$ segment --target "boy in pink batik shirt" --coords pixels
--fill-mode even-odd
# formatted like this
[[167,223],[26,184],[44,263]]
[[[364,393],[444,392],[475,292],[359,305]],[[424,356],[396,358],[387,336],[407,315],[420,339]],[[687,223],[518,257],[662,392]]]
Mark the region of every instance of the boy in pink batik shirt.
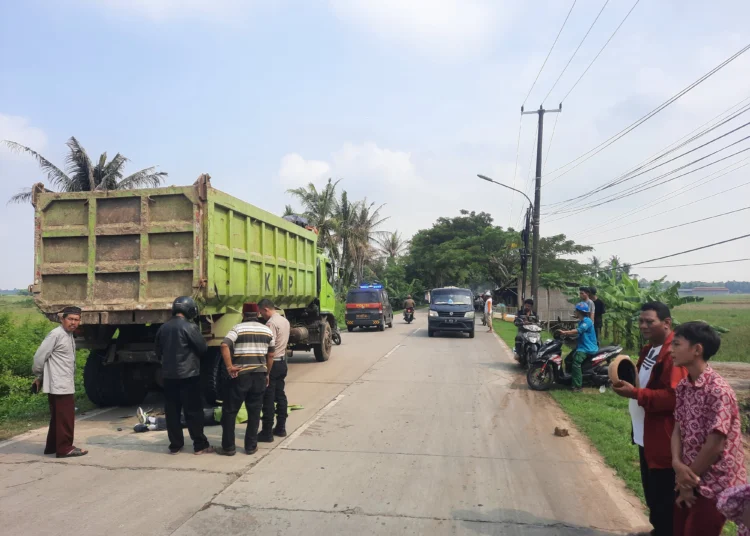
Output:
[[719,350],[720,336],[705,322],[687,322],[675,328],[672,346],[672,355],[675,366],[685,367],[690,375],[679,383],[676,390],[675,426],[672,438],[672,454],[678,494],[675,508],[674,534],[689,536],[719,536],[726,519],[716,506],[719,495],[729,488],[747,483],[747,476],[745,466],[738,404],[734,392],[724,379],[708,365],[708,360]]

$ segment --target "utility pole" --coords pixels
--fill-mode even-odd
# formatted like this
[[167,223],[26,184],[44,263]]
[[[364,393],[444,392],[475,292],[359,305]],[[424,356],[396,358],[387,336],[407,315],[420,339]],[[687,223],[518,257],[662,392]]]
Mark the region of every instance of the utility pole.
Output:
[[545,110],[541,104],[538,110],[531,112],[525,112],[522,105],[521,111],[522,115],[531,114],[538,114],[537,154],[536,163],[535,192],[533,207],[533,238],[532,261],[531,293],[536,305],[538,301],[539,273],[540,215],[541,180],[542,170],[543,126],[544,113],[558,113],[562,111],[562,102],[558,109],[550,110]]
[[525,217],[525,224],[522,233],[523,246],[520,253],[522,270],[522,279],[521,302],[519,308],[523,307],[523,302],[526,297],[526,289],[528,265],[530,229],[532,207],[530,205],[527,209]]

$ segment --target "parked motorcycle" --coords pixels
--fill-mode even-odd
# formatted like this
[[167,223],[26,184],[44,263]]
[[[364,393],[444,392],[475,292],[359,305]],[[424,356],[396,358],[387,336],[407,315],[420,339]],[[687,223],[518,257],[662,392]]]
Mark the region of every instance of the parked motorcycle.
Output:
[[523,342],[521,343],[520,348],[514,348],[514,358],[525,368],[535,361],[541,346],[541,333],[542,329],[540,325],[532,323],[527,323],[518,325],[519,334]]
[[[567,339],[557,336],[555,340],[546,341],[539,351],[537,358],[530,366],[527,373],[527,383],[532,390],[542,391],[550,389],[553,384],[557,384],[571,386],[573,377],[566,371],[570,371],[575,350],[575,345],[565,358],[565,366],[563,371],[562,362],[563,346],[564,342],[574,342],[575,338]],[[598,353],[588,357],[582,364],[583,385],[596,387],[610,385],[608,370],[609,363],[622,352],[622,346],[607,346],[599,349]]]
[[404,320],[409,324],[413,321],[414,317],[414,309],[410,307],[411,308],[406,308],[404,311]]

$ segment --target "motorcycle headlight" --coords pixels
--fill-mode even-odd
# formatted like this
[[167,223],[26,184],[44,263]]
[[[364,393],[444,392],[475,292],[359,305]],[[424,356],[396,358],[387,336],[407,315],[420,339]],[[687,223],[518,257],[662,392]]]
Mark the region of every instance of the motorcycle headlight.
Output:
[[439,316],[437,311],[433,310],[430,310],[429,313],[429,317],[437,317]]
[[474,311],[470,311],[465,313],[465,318],[475,318],[475,313]]
[[538,336],[531,335],[533,336],[529,336],[528,339],[530,342],[537,343],[541,340],[540,339]]

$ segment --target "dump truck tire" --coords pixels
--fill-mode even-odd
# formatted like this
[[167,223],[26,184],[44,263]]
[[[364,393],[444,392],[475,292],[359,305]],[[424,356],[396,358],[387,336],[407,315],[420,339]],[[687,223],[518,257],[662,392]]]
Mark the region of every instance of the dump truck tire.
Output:
[[327,361],[330,357],[332,348],[332,331],[328,322],[324,322],[323,333],[323,339],[322,343],[313,347],[313,350],[316,361],[321,362]]
[[224,387],[229,378],[219,348],[209,348],[209,350],[201,362],[201,375],[202,389],[205,402],[205,407],[217,407],[222,399],[223,395]]
[[115,365],[104,365],[104,359],[105,355],[103,351],[91,351],[84,367],[84,388],[89,399],[95,404],[102,407],[124,405],[134,405],[140,403],[147,394],[148,386],[139,387],[138,383],[125,378],[126,371],[124,367]]

